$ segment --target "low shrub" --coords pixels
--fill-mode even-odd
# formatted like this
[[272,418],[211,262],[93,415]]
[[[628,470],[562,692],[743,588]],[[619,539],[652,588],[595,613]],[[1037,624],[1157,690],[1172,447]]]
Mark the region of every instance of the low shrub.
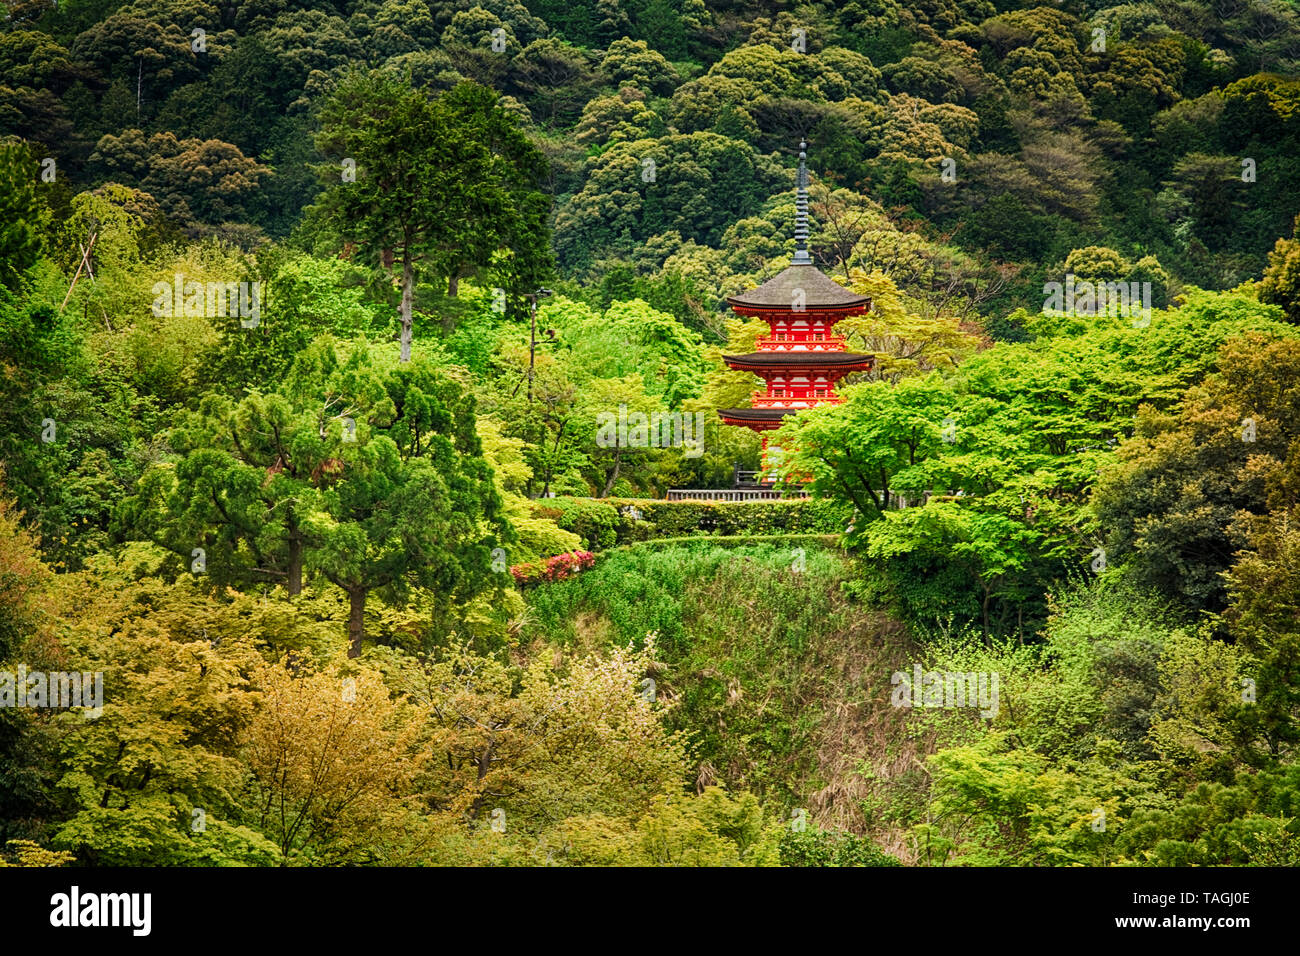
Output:
[[855,867],[902,866],[901,862],[878,847],[869,839],[844,832],[834,832],[817,829],[801,831],[787,830],[779,846],[779,858],[782,866],[793,867]]
[[517,584],[524,585],[564,580],[594,565],[596,557],[589,551],[575,551],[549,557],[543,561],[511,566],[510,571]]
[[840,503],[816,498],[742,502],[671,501],[649,499],[587,499],[558,497],[531,502],[533,514],[553,521],[561,528],[578,535],[587,549],[596,550],[647,540],[696,536],[763,536],[793,534],[838,534],[843,532],[851,520],[851,509]]
[[576,534],[582,541],[582,546],[590,551],[611,547],[619,542],[619,528],[623,519],[613,505],[595,499],[568,497],[556,497],[536,500],[531,503],[532,513],[536,517],[549,519],[562,529]]

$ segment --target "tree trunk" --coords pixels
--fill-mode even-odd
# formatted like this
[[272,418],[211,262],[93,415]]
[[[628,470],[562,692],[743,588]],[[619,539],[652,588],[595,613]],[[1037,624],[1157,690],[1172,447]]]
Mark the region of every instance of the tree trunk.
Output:
[[[453,309],[448,308],[443,311],[441,322],[442,334],[444,338],[451,336],[456,331],[456,316]],[[457,297],[459,289],[459,275],[454,272],[448,277],[447,293],[449,297]]]
[[[497,744],[494,732],[484,748],[475,760],[476,770],[476,780],[480,783],[484,780],[490,770],[493,757]],[[476,818],[482,807],[487,794],[480,790],[469,808],[469,815]]]
[[613,468],[609,474],[606,483],[600,497],[604,498],[609,496],[619,475],[621,460],[621,449],[615,453],[614,464]]
[[297,596],[302,589],[303,555],[303,545],[301,537],[295,532],[291,532],[289,540],[289,548],[287,578],[287,589],[290,597]]
[[366,599],[366,590],[358,585],[348,589],[350,608],[348,625],[349,643],[348,658],[355,658],[360,657],[364,635],[364,611]]
[[553,465],[554,457],[558,450],[559,444],[566,426],[562,423],[557,432],[553,446],[551,460],[548,464],[546,472],[542,495],[545,497],[549,492],[554,469]]
[[413,271],[408,253],[403,259],[402,280],[402,294],[400,310],[401,328],[401,343],[400,362],[405,363],[410,361],[413,329],[412,322],[413,287],[414,283]]
[[985,644],[989,644],[989,610],[991,599],[991,585],[984,585],[984,596],[982,604],[983,635]]

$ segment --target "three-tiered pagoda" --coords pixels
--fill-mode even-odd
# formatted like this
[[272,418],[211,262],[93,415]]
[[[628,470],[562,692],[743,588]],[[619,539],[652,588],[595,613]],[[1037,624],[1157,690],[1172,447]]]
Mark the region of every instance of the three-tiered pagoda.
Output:
[[806,408],[842,403],[834,390],[834,383],[848,373],[872,369],[874,357],[845,351],[846,340],[834,334],[834,324],[848,316],[866,313],[870,307],[870,299],[842,287],[816,268],[808,251],[808,180],[805,145],[801,142],[796,197],[796,251],[791,265],[773,278],[746,293],[726,299],[739,316],[757,316],[769,324],[771,334],[758,340],[755,353],[722,356],[729,368],[752,372],[765,380],[766,389],[753,395],[752,407],[720,410],[719,414],[726,425],[749,427],[762,435],[764,458],[767,452],[767,431],[780,427],[783,417]]

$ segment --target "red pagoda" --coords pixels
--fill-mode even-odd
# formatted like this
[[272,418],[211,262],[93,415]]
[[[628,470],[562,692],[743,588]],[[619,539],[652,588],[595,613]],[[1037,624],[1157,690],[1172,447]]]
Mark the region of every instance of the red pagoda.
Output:
[[815,267],[807,249],[809,232],[807,211],[808,191],[805,144],[801,143],[797,186],[795,235],[797,248],[791,265],[773,278],[746,293],[726,299],[734,311],[743,316],[758,316],[769,324],[771,334],[758,340],[755,353],[722,356],[728,367],[752,372],[765,380],[767,390],[753,393],[752,407],[720,410],[719,414],[726,425],[747,427],[762,434],[765,460],[767,452],[767,431],[780,427],[783,418],[802,409],[840,403],[844,400],[835,394],[834,383],[850,372],[871,370],[874,357],[845,351],[846,339],[835,335],[832,327],[843,318],[869,311],[870,299],[843,288]]

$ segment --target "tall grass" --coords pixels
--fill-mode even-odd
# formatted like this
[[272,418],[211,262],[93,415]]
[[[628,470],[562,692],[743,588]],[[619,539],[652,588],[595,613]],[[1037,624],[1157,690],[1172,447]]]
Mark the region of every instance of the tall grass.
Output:
[[[846,563],[839,554],[810,537],[794,546],[778,543],[724,547],[707,541],[687,542],[669,547],[633,547],[610,553],[596,568],[570,580],[537,588],[528,598],[536,628],[552,640],[566,643],[574,637],[574,624],[581,612],[596,613],[609,621],[619,642],[641,645],[648,631],[658,631],[660,649],[681,656],[710,632],[763,631],[761,644],[775,643],[801,651],[806,633],[831,611],[826,589],[835,590],[848,573]],[[795,570],[799,552],[803,552],[802,569]]]
[[[869,746],[836,724],[856,708],[888,708],[888,658],[899,653],[896,626],[853,600],[842,587],[852,573],[849,560],[836,548],[819,542],[769,543],[723,547],[715,542],[699,541],[665,547],[636,546],[610,553],[597,567],[576,578],[540,587],[529,595],[535,635],[559,643],[596,638],[641,646],[648,631],[658,631],[656,683],[663,698],[676,700],[669,722],[688,733],[697,757],[697,782],[739,787],[801,807],[810,793],[830,788],[847,794],[851,786],[842,779],[863,758],[858,746]],[[840,754],[848,745],[858,754],[850,759]],[[796,571],[797,547],[804,550]]]

